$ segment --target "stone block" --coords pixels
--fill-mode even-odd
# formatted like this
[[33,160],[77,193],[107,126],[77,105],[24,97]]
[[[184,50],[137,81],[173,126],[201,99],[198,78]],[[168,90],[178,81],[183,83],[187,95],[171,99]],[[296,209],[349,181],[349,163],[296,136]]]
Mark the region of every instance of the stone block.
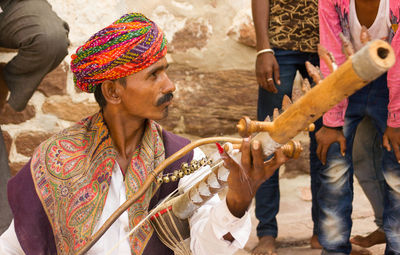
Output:
[[17,112],[7,105],[4,110],[5,111],[1,114],[0,115],[0,124],[19,124],[24,122],[32,118],[36,115],[36,111],[32,105],[27,105],[25,109],[21,112]]
[[175,98],[169,112],[169,117],[160,122],[168,129],[180,133],[185,133],[202,137],[236,133],[236,125],[239,120],[244,114],[255,120],[256,116],[256,112],[258,92],[258,87],[254,72],[245,70],[227,70],[211,72],[204,72],[187,66],[179,65],[171,65],[168,72],[170,79],[175,83],[177,90],[174,94]]
[[176,32],[171,43],[171,51],[185,51],[191,48],[201,49],[206,46],[210,35],[208,24],[203,21],[194,19],[188,19],[185,24],[184,28]]
[[227,35],[233,36],[234,39],[240,43],[250,47],[255,48],[256,46],[256,39],[255,30],[253,25],[249,23],[242,23],[238,28],[234,30],[230,30]]
[[10,149],[12,144],[12,138],[11,136],[7,131],[1,130],[3,137],[6,148],[7,154],[9,158],[10,153]]
[[36,131],[32,132],[25,132],[18,135],[15,140],[15,144],[17,152],[25,156],[30,157],[32,156],[32,154],[37,146],[52,135],[51,133],[39,132]]
[[229,29],[227,34],[232,38],[238,42],[247,46],[254,48],[256,47],[256,35],[254,25],[251,17],[250,14],[243,10],[244,11],[238,13],[234,19],[234,23],[233,24]]
[[58,67],[48,74],[47,74],[38,87],[37,90],[41,92],[47,97],[49,97],[55,95],[62,95],[66,94],[66,90],[67,76],[68,65],[64,62],[62,62]]
[[42,111],[48,114],[52,114],[63,120],[71,121],[75,122],[80,120],[99,111],[99,105],[95,102],[88,102],[86,101],[77,103],[72,101],[70,97],[66,96],[54,96],[47,99],[42,107]]

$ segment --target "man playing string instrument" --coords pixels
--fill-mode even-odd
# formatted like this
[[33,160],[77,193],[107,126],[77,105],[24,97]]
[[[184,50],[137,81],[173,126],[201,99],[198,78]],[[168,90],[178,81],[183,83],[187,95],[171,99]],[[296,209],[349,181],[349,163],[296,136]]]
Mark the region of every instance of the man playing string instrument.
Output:
[[[166,117],[175,87],[166,74],[168,64],[165,57],[167,50],[165,37],[157,25],[141,14],[133,13],[124,16],[94,35],[72,55],[71,68],[76,86],[83,91],[94,94],[101,108],[100,112],[82,120],[45,141],[36,149],[30,161],[8,184],[8,195],[14,218],[10,227],[0,238],[0,254],[76,254],[117,208],[130,197],[134,195],[154,169],[166,158],[187,144],[187,140],[166,131],[155,121]],[[257,188],[287,159],[279,149],[273,159],[265,163],[260,142],[244,139],[241,148],[242,156],[240,164],[225,154],[225,165],[230,171],[226,199],[220,200],[217,195],[196,211],[190,220],[191,232],[191,250],[193,254],[232,254],[247,242],[251,228],[250,217],[247,211]],[[160,184],[154,183],[110,228],[86,254],[105,254],[148,214],[155,205],[178,186],[177,182]],[[149,223],[145,222],[127,239],[122,241],[113,254],[142,254],[153,255],[173,254],[171,250],[162,244]],[[204,156],[199,149],[195,149],[164,170],[164,174],[174,171],[180,164]],[[186,177],[180,180],[180,185],[191,180]]]

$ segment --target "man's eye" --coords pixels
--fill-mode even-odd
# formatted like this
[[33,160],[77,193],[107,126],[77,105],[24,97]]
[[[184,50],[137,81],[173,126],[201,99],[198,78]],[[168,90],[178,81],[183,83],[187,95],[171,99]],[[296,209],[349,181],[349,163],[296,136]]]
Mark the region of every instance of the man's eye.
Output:
[[157,77],[157,72],[154,72],[150,75],[153,77]]

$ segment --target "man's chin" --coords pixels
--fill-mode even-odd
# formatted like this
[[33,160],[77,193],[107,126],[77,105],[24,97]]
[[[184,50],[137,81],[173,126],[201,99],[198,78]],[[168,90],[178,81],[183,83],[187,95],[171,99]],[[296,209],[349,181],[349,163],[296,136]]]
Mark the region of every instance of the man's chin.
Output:
[[158,121],[164,120],[164,119],[168,117],[168,113],[169,113],[168,107],[166,108],[165,108],[159,116],[153,118],[153,120]]

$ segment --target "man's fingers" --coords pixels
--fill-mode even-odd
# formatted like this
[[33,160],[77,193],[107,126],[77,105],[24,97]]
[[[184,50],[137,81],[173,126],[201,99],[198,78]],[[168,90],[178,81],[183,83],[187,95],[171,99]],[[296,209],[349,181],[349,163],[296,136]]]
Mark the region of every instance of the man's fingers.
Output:
[[286,162],[289,158],[284,155],[286,154],[284,154],[282,149],[278,149],[275,153],[274,158],[274,160],[278,167]]
[[280,166],[285,163],[288,159],[283,153],[281,149],[278,149],[274,154],[273,158],[268,161],[264,163],[264,178],[269,179]]
[[318,159],[322,162],[321,158],[323,157],[321,157],[322,149],[322,145],[318,143],[316,152]]
[[273,66],[269,66],[267,69],[266,76],[267,86],[267,90],[272,93],[277,93],[277,89],[275,88],[273,76],[274,72],[273,74]]
[[267,90],[272,93],[277,93],[278,91],[274,84],[273,80],[274,79],[270,78],[272,80],[268,81],[267,82]]
[[233,166],[235,165],[235,161],[229,156],[229,154],[224,151],[221,155],[221,159],[222,158],[224,162],[224,166],[228,169],[234,169]]
[[250,139],[248,138],[244,138],[242,142],[241,149],[242,154],[241,159],[241,163],[244,168],[247,169],[251,166],[251,158],[250,143]]
[[385,133],[383,137],[383,141],[382,143],[384,147],[387,151],[391,151],[391,147],[389,141],[389,140],[386,134]]
[[274,78],[277,85],[278,85],[282,84],[280,82],[280,77],[279,66],[275,61],[274,70]]
[[277,149],[279,150],[276,150],[272,158],[264,162],[264,167],[274,168],[275,169],[277,168],[288,160],[288,158],[284,155],[282,150],[281,149]]
[[321,150],[320,159],[323,165],[327,164],[326,163],[326,159],[328,148],[328,146],[322,146]]
[[393,142],[392,140],[392,145],[394,153],[398,162],[400,163],[400,155],[399,144],[397,142]]
[[340,145],[340,149],[342,157],[343,156],[345,156],[346,148],[346,139],[340,139],[339,141]]
[[265,73],[264,75],[262,74],[257,73],[256,78],[257,76],[257,82],[259,85],[261,87],[266,90],[267,88],[267,83]]
[[254,169],[257,170],[263,170],[263,164],[264,166],[262,151],[260,142],[258,140],[254,140],[251,144],[251,153],[252,153]]

